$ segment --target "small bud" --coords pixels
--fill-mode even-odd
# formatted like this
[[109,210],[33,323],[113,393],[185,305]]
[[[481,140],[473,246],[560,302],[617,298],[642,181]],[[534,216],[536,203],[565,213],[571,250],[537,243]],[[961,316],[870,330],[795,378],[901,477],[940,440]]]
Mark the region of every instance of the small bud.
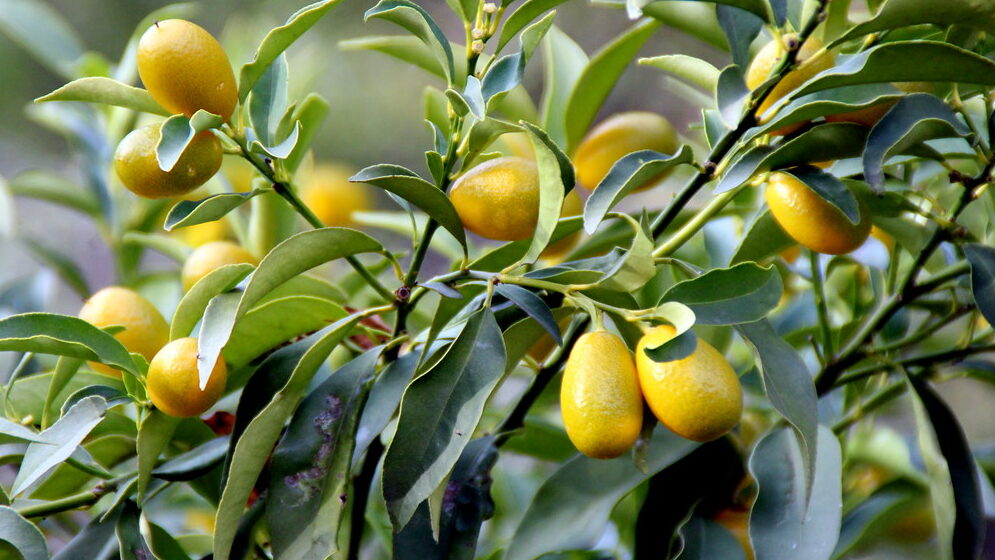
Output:
[[474,40],[471,44],[471,49],[473,53],[478,54],[482,53],[484,49],[484,44],[480,39]]
[[497,8],[495,4],[491,2],[486,2],[483,6],[483,12],[487,14],[492,14],[496,12]]
[[483,30],[479,28],[474,28],[471,33],[473,39],[482,39],[484,35],[484,30]]

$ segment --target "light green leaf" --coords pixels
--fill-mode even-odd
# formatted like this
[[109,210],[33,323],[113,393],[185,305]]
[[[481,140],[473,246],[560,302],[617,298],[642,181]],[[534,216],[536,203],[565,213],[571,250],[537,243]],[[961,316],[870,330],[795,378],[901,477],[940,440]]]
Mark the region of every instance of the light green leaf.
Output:
[[163,413],[157,409],[153,409],[142,419],[139,429],[137,440],[136,449],[138,460],[138,497],[139,503],[144,501],[153,470],[157,465],[159,457],[168,446],[181,419]]
[[72,101],[94,103],[116,106],[157,115],[170,116],[171,113],[154,100],[146,90],[128,85],[106,77],[88,77],[75,80],[63,86],[44,96],[35,99],[35,103],[54,101]]
[[42,424],[43,429],[49,426],[50,411],[54,408],[56,398],[65,388],[79,369],[83,362],[82,360],[63,356],[59,358],[52,376],[52,379],[48,389],[43,407]]
[[284,165],[287,170],[292,173],[296,170],[307,153],[315,136],[320,128],[329,111],[329,104],[323,97],[315,93],[310,93],[294,108],[292,117],[298,136],[296,144],[291,152],[284,160]]
[[588,58],[583,49],[564,32],[553,25],[543,42],[544,80],[545,85],[542,102],[542,125],[556,145],[566,145],[567,136],[566,121],[567,102],[577,82],[588,64]]
[[556,228],[561,212],[565,195],[574,186],[574,176],[573,165],[567,157],[545,132],[531,124],[523,121],[522,123],[526,128],[533,148],[538,169],[540,191],[538,221],[528,250],[523,258],[524,262],[531,263],[536,261],[548,245]]
[[137,371],[129,353],[113,336],[83,320],[76,317],[46,313],[27,313],[0,319],[0,351],[9,351],[32,352],[72,357],[96,361],[136,374]]
[[388,55],[421,68],[431,74],[445,79],[446,75],[443,67],[433,53],[418,37],[406,35],[379,35],[377,36],[368,36],[345,40],[339,42],[339,48],[346,51],[369,50],[374,50]]
[[83,47],[76,33],[60,14],[48,4],[34,0],[1,0],[0,5],[0,30],[14,41],[19,44],[40,62],[52,71],[69,79],[77,78],[77,64],[83,53]]
[[244,102],[251,90],[273,62],[279,56],[333,7],[337,4],[339,0],[323,0],[306,6],[292,15],[285,24],[270,31],[260,44],[257,50],[253,61],[243,66],[240,72],[239,87],[239,102]]
[[692,56],[680,54],[642,58],[638,59],[639,64],[655,67],[676,76],[709,92],[715,91],[719,75],[719,70],[708,62]]
[[180,228],[218,220],[237,208],[252,198],[260,194],[271,192],[271,188],[265,188],[243,193],[225,193],[213,195],[200,200],[182,200],[171,208],[162,227],[167,231],[171,231],[176,228]]
[[662,1],[650,3],[642,8],[643,15],[651,17],[660,21],[670,27],[684,32],[722,50],[728,50],[728,42],[717,20],[714,7],[704,2],[676,1]]
[[840,445],[832,431],[821,425],[818,430],[818,449],[810,492],[806,488],[805,452],[792,430],[782,429],[771,432],[758,443],[749,460],[750,470],[760,488],[751,512],[749,523],[750,540],[757,557],[779,560],[828,560],[832,555],[839,537],[842,501]]
[[288,67],[286,54],[282,53],[272,62],[253,87],[247,102],[250,122],[258,142],[262,145],[269,146],[278,142],[276,134],[280,120],[287,108],[288,99]]
[[762,319],[779,304],[783,289],[780,274],[774,266],[763,268],[751,261],[728,268],[711,270],[701,276],[680,282],[671,287],[661,298],[661,302],[676,301],[683,303],[693,310],[698,324],[732,324],[756,321]]
[[184,296],[179,303],[171,320],[170,335],[170,341],[189,336],[202,316],[212,298],[233,288],[254,270],[254,266],[247,263],[241,263],[222,266],[210,272],[198,281]]
[[649,19],[640,22],[616,38],[594,55],[574,85],[568,100],[565,113],[566,133],[566,153],[572,153],[594,120],[599,110],[619,78],[644,44],[662,23]]
[[499,52],[513,39],[516,34],[528,25],[543,13],[565,2],[567,0],[526,0],[505,20],[496,47],[495,52]]
[[871,33],[913,25],[929,24],[944,27],[955,25],[979,29],[995,34],[995,5],[985,0],[888,0],[871,19],[854,26],[834,43],[839,43]]
[[156,147],[156,156],[160,170],[168,172],[172,170],[189,144],[198,133],[219,126],[222,122],[222,118],[202,109],[198,111],[189,119],[183,115],[174,115],[166,119],[160,127],[160,137]]
[[485,402],[504,372],[505,352],[501,332],[490,309],[484,309],[473,314],[447,352],[431,369],[415,379],[404,393],[396,431],[384,457],[382,489],[393,526],[399,531],[408,523],[420,503],[427,499],[444,480],[469,442],[480,419]]
[[43,200],[71,208],[92,216],[100,215],[100,205],[91,192],[62,176],[45,170],[30,170],[17,175],[10,181],[9,186],[12,193],[17,196],[24,196]]
[[176,237],[172,237],[157,233],[145,233],[132,230],[127,232],[122,237],[122,243],[125,245],[135,245],[154,250],[180,264],[186,261],[187,257],[191,254],[192,250],[188,245]]
[[7,506],[0,506],[0,543],[9,543],[17,552],[22,560],[48,560],[50,556],[45,538],[37,526],[27,520],[19,514],[14,509]]

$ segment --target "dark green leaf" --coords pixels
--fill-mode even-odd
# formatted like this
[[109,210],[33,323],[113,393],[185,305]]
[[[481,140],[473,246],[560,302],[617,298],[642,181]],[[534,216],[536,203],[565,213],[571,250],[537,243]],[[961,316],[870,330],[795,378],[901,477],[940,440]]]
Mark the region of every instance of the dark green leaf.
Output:
[[592,459],[579,454],[564,464],[541,485],[518,526],[505,556],[506,560],[530,560],[548,552],[591,548],[597,543],[613,509],[620,500],[653,475],[682,458],[693,450],[698,444],[674,435],[661,427],[656,430],[650,446],[647,460],[648,472],[644,473],[636,468],[630,457],[625,456],[610,460]]
[[5,506],[0,506],[0,542],[9,543],[20,555],[23,560],[46,560],[50,558],[45,538],[37,526],[25,519],[12,508]]
[[931,41],[895,41],[874,47],[854,56],[810,80],[791,94],[792,100],[816,91],[851,85],[878,83],[921,81],[955,82],[988,85],[995,85],[995,62],[972,52],[947,43]]
[[126,500],[116,524],[115,532],[118,538],[119,550],[121,560],[147,560],[155,557],[149,549],[141,533],[140,524],[140,511],[131,500]]
[[[940,547],[944,550],[952,550],[952,559],[957,560],[972,560],[978,558],[985,539],[985,515],[976,467],[964,432],[953,413],[929,384],[915,376],[908,376],[909,381],[916,393],[917,418],[928,418],[928,425],[920,425],[920,447],[930,475],[934,510],[937,514]],[[953,524],[950,528],[949,513],[953,505]]]
[[83,558],[99,560],[103,560],[111,549],[116,550],[115,527],[120,513],[120,509],[112,509],[107,515],[93,519],[79,532],[51,560],[75,560]]
[[183,115],[174,115],[166,119],[160,127],[160,137],[156,147],[156,156],[160,169],[167,172],[172,170],[190,143],[197,134],[208,129],[217,127],[223,120],[219,117],[202,109],[198,111],[189,119]]
[[198,478],[208,473],[223,462],[230,439],[226,436],[212,439],[205,443],[186,452],[169,459],[152,470],[152,475],[157,478],[169,481],[186,481]]
[[457,78],[452,50],[449,43],[441,29],[425,9],[407,0],[381,0],[378,4],[365,13],[365,19],[374,18],[383,18],[406,29],[421,40],[432,52],[444,70],[447,81],[452,85],[456,85]]
[[697,347],[698,339],[695,333],[689,329],[678,335],[657,347],[653,348],[646,348],[642,351],[655,362],[664,362],[681,360],[691,355]]
[[731,324],[752,322],[762,319],[778,305],[782,294],[781,276],[775,267],[764,268],[752,262],[745,262],[729,268],[712,270],[698,277],[677,283],[664,294],[659,302],[678,301],[693,309],[698,324]]
[[147,516],[143,513],[140,519],[140,531],[154,557],[154,558],[166,560],[190,560],[190,556],[186,553],[181,545],[164,529],[159,525],[149,522]]
[[446,491],[443,499],[439,533],[439,548],[445,558],[453,560],[473,560],[482,523],[493,516],[495,506],[490,494],[492,479],[490,472],[498,458],[498,450],[494,443],[494,436],[486,436],[472,441],[467,445],[455,466],[446,486]]
[[805,122],[824,116],[851,112],[875,105],[897,101],[905,94],[889,83],[872,83],[824,90],[800,97],[781,107],[772,119],[747,134],[749,138],[799,122]]
[[75,80],[63,86],[44,96],[37,98],[34,102],[63,101],[73,101],[95,103],[117,106],[148,113],[166,116],[170,116],[170,112],[159,105],[146,90],[127,85],[110,78],[102,77],[88,77]]
[[645,43],[661,24],[655,20],[645,20],[638,23],[606,45],[593,56],[574,85],[567,102],[565,113],[566,140],[565,147],[568,154],[577,146],[595,118],[599,110],[622,74]]
[[717,80],[715,92],[716,102],[720,117],[727,128],[733,129],[737,127],[744,110],[745,102],[750,94],[750,90],[746,87],[744,73],[738,65],[730,65],[722,70]]
[[272,539],[274,555],[288,559],[326,558],[337,550],[337,538],[343,515],[351,501],[347,492],[356,425],[367,395],[381,347],[366,352],[337,370],[302,401],[274,453],[270,465],[269,495],[266,504],[268,525]]
[[888,0],[872,18],[855,26],[845,33],[837,42],[841,42],[871,33],[913,25],[930,24],[943,27],[958,25],[995,32],[995,5],[983,0]]
[[877,528],[891,520],[896,513],[900,513],[923,492],[918,486],[900,479],[883,486],[866,499],[848,511],[842,521],[839,540],[832,558],[839,559],[866,542],[873,540]]
[[995,284],[995,248],[988,247],[980,244],[968,244],[963,248],[971,269],[971,281],[974,300],[985,319],[991,324],[995,324]]
[[[780,429],[770,433],[759,442],[751,455],[749,463],[750,470],[760,489],[751,512],[749,524],[750,539],[757,557],[781,560],[829,560],[836,546],[841,522],[841,456],[839,443],[831,430],[821,426],[818,429],[818,453],[811,478],[807,473],[804,445],[800,446],[795,433],[787,429]],[[805,481],[810,477],[813,481],[809,490]]]
[[166,231],[213,221],[220,219],[252,198],[266,192],[270,192],[270,188],[265,189],[257,189],[243,193],[225,193],[213,195],[200,200],[183,200],[179,202],[169,211],[163,227]]
[[920,93],[907,96],[900,100],[874,127],[869,134],[863,157],[865,179],[875,188],[880,188],[884,181],[883,164],[889,157],[898,153],[902,153],[926,140],[956,136],[965,136],[969,134],[968,127],[959,121],[951,109],[939,99],[929,94]]
[[802,166],[786,170],[785,173],[792,176],[803,183],[822,198],[845,215],[850,222],[855,225],[860,222],[860,211],[856,197],[840,179],[813,166]]
[[380,436],[389,423],[400,403],[405,390],[414,375],[419,359],[418,352],[409,352],[389,364],[378,376],[371,389],[360,419],[355,436],[356,441],[352,462],[355,466],[372,441]]
[[129,353],[113,336],[83,320],[76,317],[46,313],[27,313],[0,319],[0,351],[9,351],[32,352],[72,357],[96,361],[133,373],[137,373],[134,363]]
[[419,504],[431,495],[453,467],[473,434],[487,399],[504,372],[505,352],[500,330],[491,311],[486,309],[472,315],[461,332],[444,356],[433,368],[414,380],[405,392],[395,434],[385,454],[383,472],[383,492],[393,525],[399,530],[407,524]]
[[648,150],[637,151],[626,155],[614,163],[606,176],[595,188],[585,203],[584,214],[584,229],[589,234],[593,234],[607,214],[632,191],[666,170],[681,164],[691,163],[693,159],[693,152],[690,147],[685,145],[677,153],[670,155]]
[[242,67],[239,80],[239,100],[244,102],[250,92],[272,63],[291,45],[333,7],[337,4],[339,0],[324,0],[306,6],[292,15],[285,24],[270,31],[260,44],[252,62]]
[[103,418],[108,404],[100,397],[94,396],[81,400],[50,428],[40,434],[45,443],[32,443],[26,451],[11,492],[14,497],[21,494],[57,465],[68,458],[82,441]]
[[706,520],[695,515],[683,528],[683,550],[680,556],[680,560],[710,560],[714,559],[731,560],[745,560],[746,556],[742,545],[726,528],[714,521]]
[[495,291],[506,298],[524,311],[538,322],[551,335],[558,345],[562,345],[562,340],[560,330],[552,313],[544,301],[532,292],[520,286],[505,284],[500,284],[495,287]]
[[[771,404],[795,428],[802,451],[802,467],[798,472],[803,474],[803,488],[802,504],[808,503],[810,496],[815,496],[817,450],[821,450],[823,436],[818,436],[818,405],[815,387],[807,366],[792,347],[776,333],[765,318],[757,322],[737,325],[736,329],[755,352],[765,391]],[[839,482],[838,470],[835,476]],[[829,438],[836,438],[830,433]],[[817,436],[820,440],[817,447]]]
[[747,232],[735,253],[730,264],[735,264],[750,261],[761,261],[784,250],[797,244],[794,240],[788,236],[772,217],[769,210],[766,210],[758,216],[748,228]]
[[365,168],[349,179],[354,182],[363,182],[371,184],[398,195],[419,208],[435,219],[463,245],[466,245],[464,230],[459,216],[446,195],[437,187],[421,178],[413,172],[401,166],[386,164],[381,164]]
[[[746,68],[750,61],[750,46],[759,33],[763,26],[766,15],[761,13],[752,13],[736,8],[724,5],[716,5],[716,14],[718,21],[726,36],[733,59],[733,63],[741,68]],[[754,3],[761,4],[761,0]]]
[[[216,520],[214,556],[217,560],[228,560],[234,539],[245,504],[285,424],[297,407],[314,375],[331,352],[351,331],[358,321],[358,317],[350,316],[270,356],[266,360],[282,371],[291,370],[286,382],[263,409],[252,418],[237,441],[231,455],[230,468],[219,505]],[[266,371],[267,366],[265,361],[260,367],[260,371]]]

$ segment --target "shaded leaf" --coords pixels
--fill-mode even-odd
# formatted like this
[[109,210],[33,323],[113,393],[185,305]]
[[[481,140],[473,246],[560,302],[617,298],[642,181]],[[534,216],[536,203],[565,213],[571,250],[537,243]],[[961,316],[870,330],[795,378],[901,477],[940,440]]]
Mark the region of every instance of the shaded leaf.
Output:
[[541,485],[517,527],[505,557],[508,560],[530,560],[545,553],[564,550],[591,548],[597,543],[613,509],[622,498],[653,475],[682,458],[697,447],[695,443],[679,437],[658,426],[651,442],[647,459],[648,472],[644,473],[637,469],[630,458],[625,456],[609,460],[594,459],[578,454],[564,464]]
[[12,193],[17,196],[24,196],[47,201],[80,211],[86,214],[95,216],[100,214],[100,205],[91,192],[84,190],[81,186],[62,176],[45,170],[30,170],[18,174],[8,185]]
[[173,169],[190,143],[197,134],[220,125],[222,121],[221,117],[200,109],[190,118],[180,114],[171,116],[164,121],[159,129],[160,137],[156,147],[156,156],[159,167],[163,171],[168,172]]
[[743,71],[738,65],[730,65],[723,69],[719,75],[716,83],[715,94],[717,108],[722,121],[728,129],[736,129],[743,113],[746,101],[749,97],[751,92],[746,86]]
[[407,0],[381,0],[377,5],[367,11],[364,16],[367,20],[371,18],[383,18],[406,29],[421,40],[432,52],[442,67],[447,80],[451,85],[456,83],[456,70],[452,50],[449,43],[441,29],[425,9]]
[[472,315],[445,355],[429,370],[414,380],[405,392],[395,434],[385,453],[382,488],[392,523],[398,530],[408,523],[419,504],[431,495],[456,463],[465,446],[469,443],[486,401],[504,372],[505,352],[501,332],[490,310],[484,309]]
[[853,193],[840,179],[813,166],[802,166],[786,170],[785,173],[792,176],[807,186],[824,200],[843,213],[850,222],[855,225],[860,222],[860,211],[857,200]]
[[454,560],[472,560],[475,556],[476,546],[482,523],[493,516],[495,506],[490,494],[492,479],[490,472],[498,458],[498,450],[494,443],[494,436],[486,436],[472,441],[467,445],[456,464],[446,486],[442,507],[439,532],[439,547],[443,557]]
[[974,300],[985,319],[991,324],[995,317],[995,248],[988,247],[980,244],[968,244],[964,246],[964,251],[971,268],[971,283]]
[[139,428],[136,446],[136,452],[138,456],[138,465],[137,494],[139,503],[144,501],[148,485],[151,479],[153,469],[157,465],[159,457],[168,446],[181,420],[153,408],[142,420]]
[[260,146],[268,146],[277,143],[277,130],[280,120],[287,108],[288,100],[288,67],[286,54],[282,52],[263,73],[253,87],[247,101],[249,119],[257,140],[253,142],[254,146],[258,141]]
[[15,42],[19,44],[40,62],[52,71],[70,79],[77,77],[77,64],[84,51],[80,40],[74,30],[62,16],[48,4],[30,0],[4,0],[3,8],[0,12],[0,30]]
[[995,32],[995,6],[988,2],[975,0],[887,0],[871,19],[853,27],[839,38],[838,43],[871,33],[913,25],[930,24],[945,27],[953,25],[963,26]]
[[733,63],[741,68],[746,68],[750,61],[750,46],[759,33],[763,26],[766,15],[747,12],[743,10],[724,5],[716,5],[716,14],[718,21],[726,36],[733,59]]
[[152,475],[157,478],[169,481],[186,481],[198,478],[208,473],[223,462],[229,442],[229,437],[223,436],[208,441],[184,453],[170,458],[152,470]]
[[520,286],[505,284],[498,284],[495,288],[496,292],[515,304],[538,322],[553,338],[557,345],[562,345],[561,333],[553,314],[543,300],[532,292]]
[[419,360],[419,353],[409,352],[389,364],[378,376],[371,389],[356,430],[355,437],[356,442],[352,462],[355,466],[372,441],[380,436],[389,423],[400,403],[405,390],[415,373]]
[[93,519],[79,532],[54,556],[51,560],[74,560],[82,558],[103,559],[109,556],[112,552],[116,553],[118,547],[115,535],[115,529],[120,511],[119,509],[113,509],[108,511],[106,515]]

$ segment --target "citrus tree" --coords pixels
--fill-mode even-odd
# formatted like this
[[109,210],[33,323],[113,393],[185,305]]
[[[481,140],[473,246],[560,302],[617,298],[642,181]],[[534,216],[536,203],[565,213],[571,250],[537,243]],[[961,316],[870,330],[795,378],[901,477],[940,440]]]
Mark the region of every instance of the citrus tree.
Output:
[[[326,0],[303,7],[267,34],[237,74],[218,40],[190,20],[190,5],[166,6],[142,21],[117,64],[86,57],[67,24],[41,2],[3,2],[2,29],[68,82],[29,107],[36,121],[63,134],[80,155],[82,185],[41,169],[15,176],[0,192],[60,204],[92,218],[114,255],[116,283],[92,294],[71,257],[24,239],[86,301],[77,317],[38,311],[16,285],[5,288],[0,350],[21,355],[4,388],[0,457],[13,467],[0,492],[0,549],[10,558],[135,558],[672,558],[831,559],[894,539],[918,543],[923,558],[977,559],[984,544],[993,449],[973,445],[935,386],[959,377],[994,382],[995,259],[991,215],[995,5],[980,0],[868,0],[866,10],[846,0],[603,1],[584,10],[625,9],[632,26],[590,56],[554,23],[560,0],[446,1],[465,31],[450,37],[426,8],[409,0],[382,0],[364,14],[397,25],[399,34],[352,39],[344,47],[380,51],[426,71],[423,97],[428,134],[405,145],[425,158],[421,173],[386,161],[351,172],[313,160],[309,147],[330,107],[321,94],[289,95],[287,50],[338,3]],[[661,115],[638,111],[598,117],[622,72],[634,63],[665,71],[670,90],[701,106],[701,124],[678,131]],[[679,30],[728,52],[725,68],[682,53],[635,59],[651,35]],[[898,410],[912,413],[915,427],[900,434],[878,413]],[[147,251],[178,261],[166,273],[141,266]],[[536,89],[522,86],[525,68],[541,60],[544,72]],[[365,212],[376,189],[389,195],[392,211]]]

